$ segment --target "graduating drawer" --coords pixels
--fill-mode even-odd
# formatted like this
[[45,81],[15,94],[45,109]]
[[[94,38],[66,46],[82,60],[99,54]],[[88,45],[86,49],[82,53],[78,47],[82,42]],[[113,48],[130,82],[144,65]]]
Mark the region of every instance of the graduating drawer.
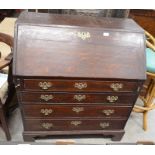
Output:
[[24,79],[23,82],[23,89],[27,90],[36,91],[40,90],[47,91],[80,91],[94,92],[92,91],[99,92],[130,92],[137,91],[138,87],[138,82],[130,81],[104,81],[86,80],[87,81],[81,80],[57,80],[39,79]]
[[45,130],[51,131],[49,130],[56,131],[74,130],[109,130],[113,129],[113,130],[117,129],[121,129],[124,128],[126,121],[125,119],[89,119],[53,119],[25,119],[25,131],[47,131]]
[[112,93],[114,94],[108,93],[64,93],[57,93],[39,92],[22,92],[21,95],[22,102],[26,102],[43,103],[50,103],[48,104],[57,103],[95,103],[112,104],[120,104],[118,103],[123,104],[121,103],[128,104],[133,104],[133,103],[135,100],[136,94],[131,94],[123,93],[125,94],[119,93]]
[[26,118],[43,118],[62,117],[103,117],[101,118],[108,117],[122,117],[127,118],[129,115],[131,111],[132,107],[130,106],[112,106],[94,105],[60,105],[23,105],[23,109],[24,115]]

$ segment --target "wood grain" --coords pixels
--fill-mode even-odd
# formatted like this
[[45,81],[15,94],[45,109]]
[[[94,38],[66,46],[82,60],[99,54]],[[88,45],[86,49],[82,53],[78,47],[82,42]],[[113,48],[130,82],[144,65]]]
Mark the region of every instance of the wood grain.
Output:
[[34,141],[35,137],[54,135],[62,135],[101,134],[106,136],[110,136],[113,140],[120,140],[124,133],[124,128],[144,81],[146,77],[145,48],[144,32],[133,20],[129,19],[99,18],[65,15],[57,15],[30,13],[23,12],[16,23],[15,31],[14,54],[14,77],[22,114],[24,128],[23,137],[25,141]]

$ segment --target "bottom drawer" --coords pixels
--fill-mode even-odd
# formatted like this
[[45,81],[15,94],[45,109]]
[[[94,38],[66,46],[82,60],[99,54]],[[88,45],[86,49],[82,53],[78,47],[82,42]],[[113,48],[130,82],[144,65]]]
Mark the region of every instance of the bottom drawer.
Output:
[[125,119],[59,119],[55,120],[49,119],[27,119],[24,121],[25,127],[25,131],[47,131],[45,130],[52,131],[58,131],[75,130],[107,130],[122,129],[124,128],[126,121]]

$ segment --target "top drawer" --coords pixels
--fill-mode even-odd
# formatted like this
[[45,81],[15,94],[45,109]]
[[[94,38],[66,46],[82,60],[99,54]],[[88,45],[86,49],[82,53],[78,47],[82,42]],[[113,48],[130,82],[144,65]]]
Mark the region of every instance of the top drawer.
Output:
[[38,91],[77,91],[95,92],[132,92],[137,91],[138,87],[138,82],[119,81],[103,81],[85,80],[59,80],[41,79],[24,79],[22,84],[22,81],[21,84],[21,89],[27,90]]

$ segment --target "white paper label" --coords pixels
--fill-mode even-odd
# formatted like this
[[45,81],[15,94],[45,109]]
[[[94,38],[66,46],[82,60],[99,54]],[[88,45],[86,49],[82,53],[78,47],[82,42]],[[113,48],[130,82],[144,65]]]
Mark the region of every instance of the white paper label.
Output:
[[108,32],[104,32],[103,35],[104,36],[109,36],[109,33]]

